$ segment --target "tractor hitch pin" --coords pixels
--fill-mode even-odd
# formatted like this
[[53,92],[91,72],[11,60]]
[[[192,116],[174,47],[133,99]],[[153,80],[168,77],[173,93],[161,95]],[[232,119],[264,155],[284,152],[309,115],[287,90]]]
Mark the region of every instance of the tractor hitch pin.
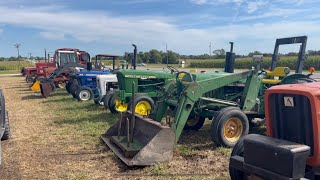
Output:
[[131,126],[131,137],[130,141],[133,142],[133,134],[135,122],[135,83],[133,80],[132,85],[132,103],[133,101],[131,109],[132,111]]
[[122,112],[120,112],[119,120],[118,133],[118,139],[120,139],[121,126],[122,122]]

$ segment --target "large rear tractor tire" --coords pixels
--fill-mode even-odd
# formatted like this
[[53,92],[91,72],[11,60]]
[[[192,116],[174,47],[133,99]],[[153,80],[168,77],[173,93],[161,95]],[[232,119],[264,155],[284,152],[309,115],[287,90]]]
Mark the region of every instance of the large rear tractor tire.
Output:
[[4,125],[5,131],[1,139],[2,140],[7,140],[9,139],[11,135],[10,131],[9,120],[8,112],[6,110],[5,113],[5,123]]
[[93,97],[93,93],[91,88],[84,86],[83,86],[79,88],[78,89],[75,94],[76,94],[76,96],[77,100],[82,101],[87,101],[92,99]]
[[[248,176],[243,172],[230,166],[229,167],[229,173],[232,180],[247,180],[248,178]],[[244,146],[243,139],[242,137],[236,144],[233,149],[231,154],[231,158],[233,156],[239,156],[243,157],[244,150]]]
[[216,146],[231,147],[235,146],[235,145],[239,140],[239,139],[248,134],[249,130],[249,122],[247,117],[239,108],[233,107],[227,107],[223,109],[217,114],[217,115],[211,125],[211,137]]
[[196,115],[190,115],[184,127],[184,130],[191,130],[198,131],[203,125],[205,121],[205,117],[200,116]]

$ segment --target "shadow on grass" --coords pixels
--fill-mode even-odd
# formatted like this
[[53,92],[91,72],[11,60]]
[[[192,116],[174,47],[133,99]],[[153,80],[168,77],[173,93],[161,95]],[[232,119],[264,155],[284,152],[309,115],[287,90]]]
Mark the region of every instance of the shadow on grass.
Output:
[[107,123],[107,124],[109,127],[114,124],[117,120],[117,116],[115,115],[110,114],[103,111],[101,111],[101,113],[93,115],[81,116],[80,118],[78,117],[74,117],[70,116],[69,118],[62,118],[64,119],[54,121],[54,123],[59,124],[57,125],[66,124],[79,125],[83,123],[84,122],[88,122],[95,123],[100,122]]
[[43,99],[43,96],[42,98],[41,94],[37,95],[29,95],[21,97],[21,100],[25,100],[36,99]]

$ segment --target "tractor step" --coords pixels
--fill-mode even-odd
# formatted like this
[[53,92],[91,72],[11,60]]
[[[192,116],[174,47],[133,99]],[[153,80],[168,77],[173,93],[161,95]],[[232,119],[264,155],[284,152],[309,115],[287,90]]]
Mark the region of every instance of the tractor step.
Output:
[[144,146],[144,145],[137,140],[135,139],[134,138],[132,143],[131,141],[128,145],[127,136],[111,136],[110,141],[112,143],[116,144],[122,151],[122,152],[126,158],[131,158],[135,156]]

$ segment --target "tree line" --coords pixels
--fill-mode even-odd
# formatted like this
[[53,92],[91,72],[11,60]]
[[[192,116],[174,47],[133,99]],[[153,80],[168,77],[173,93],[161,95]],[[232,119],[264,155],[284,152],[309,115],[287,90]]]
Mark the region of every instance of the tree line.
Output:
[[[213,51],[211,57],[209,54],[195,55],[180,55],[180,54],[173,51],[168,51],[168,54],[167,52],[159,51],[155,49],[152,49],[152,50],[145,52],[140,51],[137,55],[137,61],[138,63],[161,64],[166,64],[168,61],[168,64],[177,64],[179,63],[179,59],[197,59],[201,60],[216,59],[224,59],[226,55],[226,51],[223,49],[218,49]],[[246,55],[240,55],[236,54],[236,58],[240,58],[251,57],[254,55],[262,55],[265,57],[271,57],[273,53],[263,53],[259,51],[253,51],[255,52],[251,52]],[[133,58],[133,54],[130,52],[125,52],[124,55],[119,57],[121,59],[130,60]],[[315,56],[320,55],[320,50],[308,50],[307,53],[310,56]],[[0,61],[13,61],[18,60],[17,57],[12,56],[8,58],[4,57],[0,57]],[[281,54],[280,52],[280,55],[287,56],[296,56],[299,54],[296,52],[288,52],[290,53]],[[45,57],[37,56],[33,56],[29,59],[40,60],[43,60],[44,58]],[[27,57],[21,57],[18,59],[28,59]],[[92,59],[95,59],[94,55],[91,55]]]

